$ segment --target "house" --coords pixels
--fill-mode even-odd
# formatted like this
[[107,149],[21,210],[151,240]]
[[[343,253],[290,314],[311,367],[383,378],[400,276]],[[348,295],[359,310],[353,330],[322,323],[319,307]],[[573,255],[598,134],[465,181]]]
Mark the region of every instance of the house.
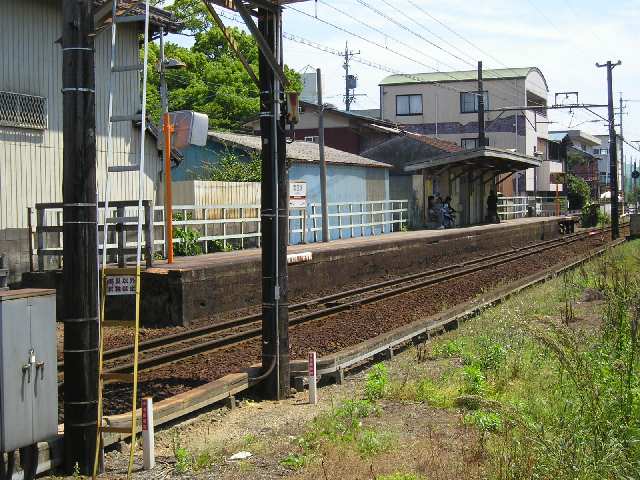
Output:
[[[386,77],[380,82],[381,118],[392,123],[401,124],[405,129],[455,143],[463,148],[472,150],[478,148],[478,95],[477,70],[465,71],[439,72],[408,75],[397,74]],[[486,135],[490,147],[513,150],[523,155],[531,157],[543,152],[548,134],[547,109],[528,109],[502,112],[487,112],[486,117]],[[548,87],[545,77],[537,67],[493,69],[483,71],[485,109],[490,110],[512,107],[534,107],[547,105]],[[538,192],[547,187],[547,183],[536,185],[536,173],[530,168],[525,174],[514,175],[509,181],[503,183],[502,188],[505,195],[528,192]]]
[[[331,106],[324,106],[325,145],[340,150],[357,155],[384,141],[391,135],[395,135],[398,130],[396,123],[384,121],[370,115],[376,111],[343,111]],[[316,103],[300,101],[300,120],[295,129],[295,139],[318,143],[318,120],[320,108]],[[253,120],[246,125],[256,135],[260,134],[260,120]]]
[[565,164],[566,172],[572,174],[585,180],[590,187],[592,198],[599,198],[600,192],[600,184],[599,159],[593,154],[594,148],[600,148],[601,142],[599,138],[584,131],[578,130],[566,130],[562,131],[553,131],[549,133],[549,141],[557,143],[557,156],[561,162]]
[[[12,283],[18,281],[21,273],[29,269],[29,220],[26,210],[39,202],[62,202],[63,115],[62,74],[62,54],[59,42],[62,32],[62,2],[46,0],[3,0],[0,20],[0,142],[0,253],[7,254]],[[96,129],[98,186],[100,198],[104,198],[104,176],[107,146],[108,85],[111,47],[110,19],[111,2],[103,0],[94,2],[95,26]],[[114,124],[114,164],[134,164],[139,140],[139,127],[131,123]],[[134,105],[140,105],[140,88],[139,72],[119,73],[114,99],[114,114],[131,114]],[[119,64],[139,64],[139,39],[144,23],[123,23],[119,28],[118,44]],[[153,135],[148,135],[146,148],[144,198],[153,200],[161,177],[162,162]],[[137,173],[118,174],[117,181],[112,182],[112,199],[137,199]],[[167,12],[153,7],[151,14],[152,34],[162,25],[168,31],[176,31],[179,26]],[[140,12],[139,1],[121,2],[121,15],[134,15]]]
[[[600,180],[600,189],[602,193],[610,190],[610,183],[611,179],[610,172],[610,165],[609,148],[610,144],[609,135],[594,135],[601,141],[600,145],[593,146],[592,153],[598,160],[598,165]],[[617,135],[618,169],[618,184],[621,191],[623,177],[626,184],[626,191],[631,191],[632,179],[630,166],[625,166],[624,177],[621,166],[620,155],[623,143],[621,137]]]
[[[353,220],[347,212],[358,213],[361,208],[381,207],[390,200],[389,181],[389,172],[392,165],[332,148],[326,146],[325,153],[327,168],[327,197],[332,213],[337,213],[337,204],[345,204],[344,217],[333,217],[331,227],[336,226],[339,222]],[[204,172],[203,164],[216,165],[224,155],[232,154],[242,161],[249,161],[252,155],[261,151],[261,137],[250,135],[211,131],[207,145],[203,147],[191,146],[183,151],[184,161],[177,167],[172,170],[175,179],[201,179]],[[296,141],[287,145],[287,159],[290,163],[289,170],[289,178],[291,182],[305,182],[307,187],[308,215],[320,214],[320,159],[318,145],[310,142]],[[347,229],[343,231],[331,230],[332,238],[348,238],[361,233],[359,227],[357,232]],[[364,223],[356,214],[354,223]],[[316,217],[314,225],[319,228],[320,220]],[[371,234],[371,228],[365,227],[365,234]],[[297,243],[301,238],[295,239],[291,243]],[[390,231],[387,226],[384,231]]]

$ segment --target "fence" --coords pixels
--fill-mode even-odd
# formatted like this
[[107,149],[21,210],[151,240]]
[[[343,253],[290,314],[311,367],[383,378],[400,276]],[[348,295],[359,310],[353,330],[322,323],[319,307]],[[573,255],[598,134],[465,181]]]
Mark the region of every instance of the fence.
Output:
[[[63,203],[41,203],[32,208],[28,208],[31,271],[44,271],[47,258],[53,257],[57,259],[57,267],[62,266],[63,246],[63,232],[64,228],[62,220],[63,208]],[[138,201],[115,201],[109,203],[109,210],[105,214],[103,201],[99,203],[98,230],[99,253],[102,253],[104,246],[104,229],[105,221],[110,225],[108,238],[106,244],[106,251],[110,263],[116,263],[121,267],[125,265],[126,257],[136,255],[137,235],[128,233],[137,231],[137,222],[116,221],[115,217],[137,218]],[[146,265],[151,268],[153,257],[153,230],[151,224],[151,201],[143,201],[143,253]],[[37,266],[33,264],[34,255],[37,259]],[[35,215],[35,229],[33,228]]]
[[[531,213],[539,217],[552,216],[556,215],[557,203],[556,198],[552,197],[538,197],[521,196],[517,197],[498,197],[498,214],[501,220],[508,220],[527,217]],[[560,214],[565,214],[567,211],[567,202],[566,197],[559,197],[560,208]]]
[[[174,244],[190,241],[198,244],[203,253],[236,248],[244,249],[261,246],[261,227],[260,205],[174,205]],[[407,224],[408,200],[392,200],[389,201],[329,203],[329,228],[332,238],[349,238],[387,233],[400,230]],[[30,248],[32,258],[36,255],[38,272],[45,270],[45,257],[57,257],[60,268],[63,251],[62,203],[49,204],[37,204],[35,208],[35,230],[31,227]],[[289,244],[321,241],[322,222],[321,205],[315,203],[306,208],[292,209],[289,213]],[[151,207],[151,201],[144,201],[144,223],[143,250],[147,266],[152,266],[154,252],[165,250],[164,206]],[[136,237],[127,233],[136,231],[137,226],[135,222],[116,223],[110,230],[106,247],[110,262],[124,266],[127,257],[136,254]],[[110,225],[114,217],[137,217],[137,202],[120,201],[110,203],[110,210],[106,216]],[[100,203],[99,220],[99,233],[104,232],[105,214]],[[102,252],[103,235],[99,235],[99,251]],[[196,231],[191,239],[185,234],[186,230]],[[30,207],[29,216],[31,225],[34,212]],[[32,264],[31,271],[36,269]]]

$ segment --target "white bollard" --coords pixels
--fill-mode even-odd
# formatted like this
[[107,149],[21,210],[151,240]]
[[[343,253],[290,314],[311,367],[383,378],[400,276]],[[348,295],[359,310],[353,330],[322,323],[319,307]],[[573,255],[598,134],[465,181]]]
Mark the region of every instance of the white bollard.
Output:
[[308,373],[309,395],[309,403],[312,405],[317,405],[318,401],[317,392],[317,356],[316,352],[310,352],[308,355]]
[[144,470],[150,470],[154,468],[155,464],[154,426],[153,413],[153,403],[152,398],[148,397],[142,399],[142,429],[143,451],[143,466]]

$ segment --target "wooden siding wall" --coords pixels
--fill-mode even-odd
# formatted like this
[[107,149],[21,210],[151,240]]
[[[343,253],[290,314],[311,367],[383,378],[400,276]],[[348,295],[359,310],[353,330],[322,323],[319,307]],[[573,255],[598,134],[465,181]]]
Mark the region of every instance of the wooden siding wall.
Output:
[[[48,106],[48,127],[45,131],[0,127],[0,230],[11,228],[23,228],[27,226],[27,208],[39,202],[62,201],[62,84],[61,80],[62,60],[60,45],[56,42],[61,36],[62,22],[61,3],[44,0],[1,0],[0,31],[0,90],[46,97]],[[107,125],[108,89],[111,35],[109,28],[100,30],[96,38],[96,131],[98,158],[98,187],[100,199],[104,198],[104,175],[107,145]],[[118,73],[113,114],[131,114],[140,109],[139,72]],[[135,163],[140,130],[128,123],[114,125],[114,164]],[[162,164],[154,139],[148,135],[145,146],[145,180],[143,198],[156,201],[154,185],[159,181]],[[117,64],[138,63],[138,26],[127,25],[120,28]],[[137,199],[138,186],[137,173],[111,174],[111,200]]]

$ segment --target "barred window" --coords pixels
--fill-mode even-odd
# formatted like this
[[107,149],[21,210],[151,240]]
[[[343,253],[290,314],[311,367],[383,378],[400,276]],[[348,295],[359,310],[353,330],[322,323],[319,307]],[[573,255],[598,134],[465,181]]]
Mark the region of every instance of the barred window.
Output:
[[47,99],[43,97],[10,92],[0,91],[0,126],[5,126],[22,128],[43,130],[47,128]]

